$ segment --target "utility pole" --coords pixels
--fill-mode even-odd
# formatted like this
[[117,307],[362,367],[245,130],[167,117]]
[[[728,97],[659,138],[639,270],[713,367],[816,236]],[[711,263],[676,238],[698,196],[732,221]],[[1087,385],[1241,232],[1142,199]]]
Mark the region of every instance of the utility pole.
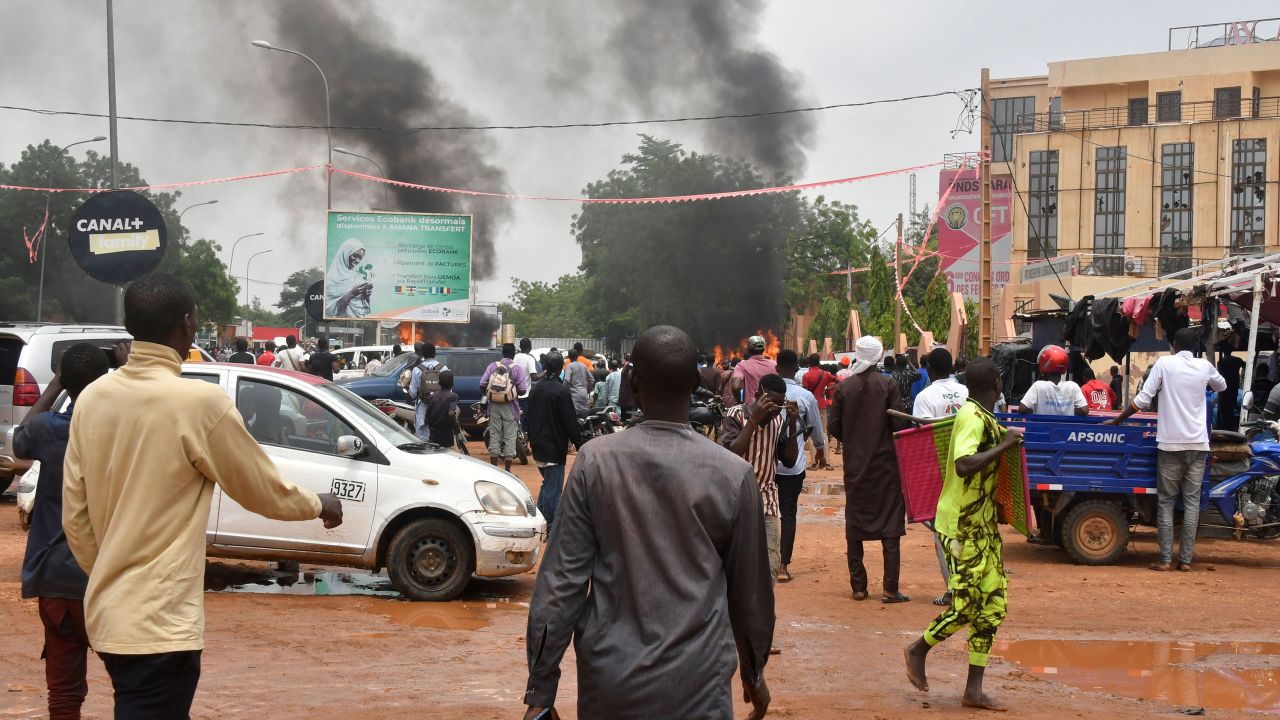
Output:
[[893,346],[896,354],[901,354],[905,352],[905,348],[901,346],[901,339],[902,308],[901,253],[903,241],[903,216],[900,212],[897,217],[897,238],[895,244],[894,258],[895,268],[895,282],[898,286],[895,308],[894,331]]
[[981,171],[981,211],[982,215],[980,253],[980,356],[985,357],[989,354],[992,342],[993,330],[992,306],[991,233],[990,213],[991,209],[991,109],[989,97],[990,73],[989,68],[981,68],[981,116],[980,135],[982,144]]
[[[111,165],[111,190],[118,190],[118,152],[117,113],[115,83],[113,16],[113,0],[106,0],[107,60],[109,107],[109,130]],[[124,325],[124,285],[117,285],[115,289],[115,321],[117,325]]]

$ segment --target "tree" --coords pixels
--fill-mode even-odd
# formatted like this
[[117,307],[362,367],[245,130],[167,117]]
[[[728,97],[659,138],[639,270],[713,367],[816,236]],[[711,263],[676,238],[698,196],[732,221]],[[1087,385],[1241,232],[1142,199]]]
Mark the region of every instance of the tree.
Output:
[[545,337],[588,336],[593,335],[594,331],[584,312],[585,296],[589,283],[582,273],[561,276],[553,285],[542,282],[528,282],[513,278],[514,287],[512,302],[501,307],[504,322],[514,325],[517,333],[523,336]]
[[856,206],[835,201],[829,202],[820,195],[812,205],[805,208],[803,228],[786,240],[785,282],[785,302],[792,311],[803,313],[823,304],[825,300],[838,294],[848,295],[850,283],[861,283],[859,275],[831,275],[836,271],[865,267],[870,259],[877,233],[870,223],[859,218]]
[[197,241],[180,254],[176,253],[175,272],[187,281],[197,299],[200,319],[222,326],[231,322],[237,310],[238,283],[230,277],[225,266],[218,257],[221,247],[206,238]]
[[279,317],[283,323],[295,325],[303,319],[309,319],[305,311],[306,290],[313,284],[323,279],[323,274],[319,266],[292,272],[284,281],[277,304],[279,311]]
[[[784,316],[783,273],[785,240],[803,227],[803,201],[794,193],[673,204],[585,204],[571,229],[582,251],[581,269],[587,281],[583,305],[588,321],[599,333],[616,341],[660,322],[682,327],[704,346],[734,343],[758,329],[780,328]],[[585,188],[590,198],[666,196],[764,187],[785,178],[764,178],[752,165],[738,160],[686,151],[677,143],[642,135],[638,152],[623,156],[623,167]]]

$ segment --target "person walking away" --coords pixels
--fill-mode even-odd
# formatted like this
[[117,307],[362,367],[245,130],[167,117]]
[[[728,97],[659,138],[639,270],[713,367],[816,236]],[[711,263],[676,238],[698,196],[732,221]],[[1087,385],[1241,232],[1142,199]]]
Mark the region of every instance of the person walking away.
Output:
[[583,415],[589,413],[591,406],[590,397],[594,384],[591,371],[586,364],[579,362],[581,356],[576,348],[569,350],[569,362],[563,371],[563,378],[571,393],[576,412]]
[[596,369],[592,359],[585,349],[582,342],[575,342],[572,348],[577,354],[576,362],[582,363],[589,373],[593,373]]
[[797,455],[795,439],[798,435],[798,410],[786,397],[786,385],[781,377],[775,374],[762,377],[757,387],[757,395],[751,403],[735,406],[727,411],[721,425],[720,442],[733,453],[747,460],[755,472],[763,510],[770,570],[775,581],[779,577],[781,570],[780,538],[781,534],[781,515],[776,475],[777,463],[781,460],[789,467],[797,463]]
[[[514,357],[515,363],[523,369],[531,387],[539,372],[537,360],[531,355],[532,341],[527,337],[521,339],[519,344],[520,350]],[[516,398],[520,409],[521,427],[527,432],[528,388]]]
[[849,573],[853,600],[867,599],[868,577],[864,563],[863,542],[878,539],[882,545],[883,567],[883,603],[905,603],[910,599],[899,591],[900,541],[905,532],[905,507],[892,437],[894,427],[885,411],[902,407],[897,383],[874,370],[884,350],[878,339],[865,335],[857,341],[852,375],[837,386],[831,412],[830,435],[843,438],[844,481],[846,498],[845,527]]
[[933,373],[934,380],[916,396],[911,414],[915,417],[925,419],[943,418],[954,415],[964,403],[969,394],[966,386],[959,382],[954,373],[952,355],[946,347],[936,347],[928,354],[928,365]]
[[516,453],[520,408],[517,402],[518,396],[530,390],[530,380],[523,368],[514,362],[516,353],[514,344],[506,343],[502,346],[502,359],[493,362],[487,367],[480,380],[480,387],[488,402],[489,410],[489,448],[491,464],[495,466],[502,462],[505,470],[509,472]]
[[[43,657],[48,691],[48,717],[52,720],[78,720],[88,689],[86,676],[89,645],[84,616],[84,596],[88,578],[71,553],[63,528],[62,510],[63,469],[74,405],[85,388],[110,370],[104,351],[87,343],[79,343],[62,352],[55,376],[15,430],[11,447],[15,458],[40,462],[40,477],[31,516],[21,574],[21,596],[25,599],[36,598],[44,633]],[[65,413],[51,410],[64,389],[71,398],[71,406]]]
[[[252,365],[256,363],[256,358],[248,350],[249,343],[247,339],[243,337],[236,337],[234,343],[236,351],[228,357],[227,362],[231,363],[246,364]],[[183,353],[183,357],[185,357],[186,351],[184,348]]]
[[1042,349],[1038,355],[1037,362],[1040,378],[1031,385],[1022,398],[1018,407],[1018,413],[1063,416],[1077,415],[1084,416],[1089,412],[1086,400],[1078,384],[1062,377],[1068,367],[1068,354],[1061,346],[1049,345]]
[[708,391],[714,394],[719,394],[721,389],[722,381],[720,370],[714,362],[709,360],[705,354],[700,352],[697,356],[697,365],[700,378],[700,388]]
[[437,445],[448,448],[454,447],[459,414],[458,397],[454,390],[454,374],[449,369],[440,373],[440,389],[427,400],[426,417],[428,432],[428,441]]
[[1109,370],[1110,374],[1109,386],[1112,392],[1114,398],[1111,410],[1120,410],[1120,405],[1123,399],[1123,389],[1124,380],[1122,375],[1118,366],[1112,365]]
[[745,359],[734,367],[731,378],[731,394],[734,398],[728,406],[752,402],[757,396],[759,379],[770,374],[776,374],[776,364],[765,356],[766,342],[762,336],[752,336],[748,339]]
[[917,380],[911,385],[911,393],[909,403],[913,406],[917,396],[931,384],[933,377],[937,377],[936,373],[931,376],[931,369],[929,363],[929,356],[925,355],[920,360],[918,372],[919,376]]
[[273,352],[274,346],[269,344],[258,357],[257,360],[257,365],[267,367],[273,367],[276,360],[276,354]]
[[961,701],[963,706],[997,711],[1006,709],[983,691],[983,678],[996,632],[1007,612],[1007,576],[1005,572],[995,496],[998,462],[1003,453],[1021,443],[1021,429],[1004,430],[991,412],[1001,391],[997,368],[991,360],[980,357],[967,367],[969,398],[955,416],[935,523],[945,551],[949,572],[950,606],[932,621],[921,637],[904,649],[908,679],[919,690],[928,692],[926,661],[930,650],[966,625],[970,627],[968,641],[969,663],[966,687]]
[[921,374],[911,363],[909,356],[901,353],[895,357],[893,379],[898,386],[902,407],[897,409],[905,411],[909,406],[913,386],[921,379]]
[[621,363],[616,359],[609,360],[609,373],[606,379],[607,396],[608,398],[607,404],[611,407],[618,408],[620,402],[622,373],[621,372]]
[[1085,382],[1081,389],[1082,394],[1086,400],[1086,404],[1089,410],[1110,411],[1113,407],[1115,399],[1114,394],[1109,385],[1097,379],[1091,367],[1085,364],[1081,372],[1082,378]]
[[545,518],[549,535],[552,530],[562,491],[568,447],[570,443],[579,448],[583,442],[577,413],[568,386],[560,379],[565,359],[557,352],[549,352],[543,359],[544,373],[542,379],[534,383],[529,395],[528,435],[532,452],[542,480],[536,504]]
[[[814,353],[809,356],[809,368],[805,373],[801,382],[802,386],[813,395],[818,403],[819,409],[825,419],[825,427],[829,428],[830,424],[829,407],[837,381],[835,376],[825,370],[822,366],[820,354]],[[833,469],[829,462],[825,458],[816,464],[815,469],[829,470]],[[838,437],[830,436],[837,446],[835,450],[836,454],[841,454]]]
[[1217,420],[1216,429],[1238,431],[1240,426],[1239,417],[1239,397],[1243,372],[1246,366],[1245,362],[1231,353],[1230,345],[1224,343],[1221,355],[1218,361],[1218,371],[1223,377],[1227,384],[1225,390],[1219,394]]
[[839,363],[840,369],[837,371],[836,376],[837,382],[843,381],[852,375],[853,373],[851,369],[852,359],[851,357],[846,355],[839,359]]
[[823,430],[822,415],[815,397],[795,379],[798,372],[798,357],[795,351],[786,349],[779,352],[776,362],[779,374],[786,382],[785,399],[797,409],[798,417],[797,456],[795,462],[788,464],[778,459],[775,480],[778,490],[781,525],[779,582],[789,582],[794,578],[789,571],[794,549],[799,498],[806,478],[807,458],[804,451],[806,439],[812,442],[819,465],[826,465],[826,439]]
[[887,353],[882,360],[882,374],[892,377],[894,368],[894,356]]
[[363,374],[366,376],[371,376],[382,364],[382,353],[380,352],[367,353],[367,360],[363,369]]
[[426,422],[427,402],[434,393],[440,390],[440,375],[449,368],[436,358],[436,349],[433,343],[423,342],[415,345],[415,352],[418,357],[417,364],[411,369],[407,394],[415,402],[415,431],[417,436],[423,440],[429,440],[429,429]]
[[[637,340],[630,379],[646,420],[633,428],[590,441],[578,455],[533,592],[526,641],[529,663],[526,720],[533,719],[556,702],[562,656],[573,638],[577,663],[577,717],[622,720],[657,718],[732,718],[732,677],[738,669],[753,720],[764,717],[771,700],[764,674],[774,629],[774,610],[757,481],[750,465],[693,430],[688,423],[690,396],[699,383],[692,341],[679,329],[659,326],[646,331]],[[555,382],[550,374],[531,394],[531,416],[539,388]]]
[[608,370],[596,370],[593,374],[594,381],[591,396],[591,408],[594,413],[603,410],[608,407],[608,390],[607,386]]
[[302,359],[303,355],[302,348],[298,347],[296,336],[290,335],[286,337],[286,346],[277,353],[275,366],[282,369],[294,371],[302,371],[304,367]]
[[619,384],[618,405],[622,421],[627,422],[637,408],[636,400],[631,388],[630,377],[632,366],[629,355],[624,358],[624,363],[619,378]]
[[338,359],[330,351],[330,342],[326,336],[320,336],[316,349],[311,354],[307,360],[307,366],[310,373],[331,381],[333,380],[334,366]]
[[198,681],[203,640],[203,586],[207,525],[214,486],[248,510],[276,520],[322,520],[326,529],[338,526],[343,518],[340,501],[331,494],[316,495],[282,479],[275,465],[246,429],[244,420],[220,386],[180,377],[182,353],[191,345],[198,327],[196,304],[188,286],[174,275],[155,272],[132,283],[124,295],[125,327],[134,340],[126,365],[86,387],[76,402],[64,467],[63,518],[68,546],[89,578],[85,596],[85,617],[89,642],[104,662],[114,688],[115,718],[187,719]]
[[1157,488],[1158,503],[1157,530],[1160,558],[1149,566],[1151,570],[1166,571],[1172,569],[1174,505],[1181,499],[1183,511],[1177,570],[1188,571],[1192,570],[1202,485],[1204,481],[1209,448],[1209,433],[1206,423],[1206,388],[1222,393],[1228,383],[1207,360],[1192,355],[1199,342],[1198,329],[1184,327],[1173,335],[1173,355],[1159,358],[1152,367],[1148,381],[1121,414],[1105,424],[1118,424],[1149,405],[1156,394],[1160,393],[1160,411],[1157,418],[1157,435],[1159,478]]

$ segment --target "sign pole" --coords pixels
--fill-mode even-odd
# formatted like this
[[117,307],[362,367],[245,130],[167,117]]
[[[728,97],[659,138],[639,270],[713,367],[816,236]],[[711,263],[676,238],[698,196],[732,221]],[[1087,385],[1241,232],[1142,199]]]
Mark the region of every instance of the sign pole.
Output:
[[980,354],[983,358],[989,355],[992,342],[993,328],[993,319],[991,303],[992,284],[991,261],[991,224],[990,220],[991,202],[991,123],[989,94],[990,70],[984,67],[981,71],[981,123],[982,155],[980,162],[981,178],[981,208],[982,216],[980,250],[980,305],[979,314],[980,344]]
[[894,329],[893,345],[895,354],[901,354],[905,351],[900,340],[902,333],[902,312],[903,294],[901,268],[901,259],[903,239],[903,216],[900,212],[897,217],[897,238],[895,244],[894,258],[895,270],[895,282],[899,284],[897,292],[898,296],[895,306]]
[[[118,189],[118,158],[117,113],[115,85],[115,63],[113,21],[113,0],[106,0],[107,61],[109,114],[109,128],[111,167],[110,177],[112,190]],[[116,325],[124,325],[124,285],[115,285],[114,311]]]

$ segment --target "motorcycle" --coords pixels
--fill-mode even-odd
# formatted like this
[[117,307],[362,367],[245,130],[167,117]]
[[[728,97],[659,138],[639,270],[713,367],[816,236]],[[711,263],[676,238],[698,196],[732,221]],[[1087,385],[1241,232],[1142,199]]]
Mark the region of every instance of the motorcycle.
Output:
[[[1215,431],[1211,444],[1216,459],[1209,472],[1211,486],[1202,501],[1202,510],[1209,511],[1209,520],[1216,513],[1224,520],[1221,525],[1201,520],[1201,526],[1232,530],[1238,538],[1245,536],[1269,539],[1280,538],[1280,442],[1270,439],[1249,441],[1249,436],[1257,437],[1256,431],[1265,430],[1276,431],[1275,424],[1262,420],[1247,424],[1245,434]],[[1223,452],[1226,445],[1235,453]]]
[[[489,419],[487,401],[483,399],[472,406],[472,410],[477,426],[482,429],[483,441],[487,448],[489,443]],[[527,465],[532,454],[527,435],[521,425],[517,423],[516,450],[516,458],[521,465]],[[457,442],[465,454],[470,454],[465,445],[465,439],[460,428],[457,428]]]
[[601,409],[595,409],[579,414],[579,430],[584,442],[594,438],[620,431],[622,424],[620,415],[616,408],[611,406]]
[[386,414],[391,419],[399,424],[410,432],[415,432],[416,410],[413,405],[388,399],[375,399],[370,401],[373,405]]
[[721,424],[725,414],[725,406],[721,396],[699,387],[694,393],[690,411],[690,423],[693,428],[718,443]]

